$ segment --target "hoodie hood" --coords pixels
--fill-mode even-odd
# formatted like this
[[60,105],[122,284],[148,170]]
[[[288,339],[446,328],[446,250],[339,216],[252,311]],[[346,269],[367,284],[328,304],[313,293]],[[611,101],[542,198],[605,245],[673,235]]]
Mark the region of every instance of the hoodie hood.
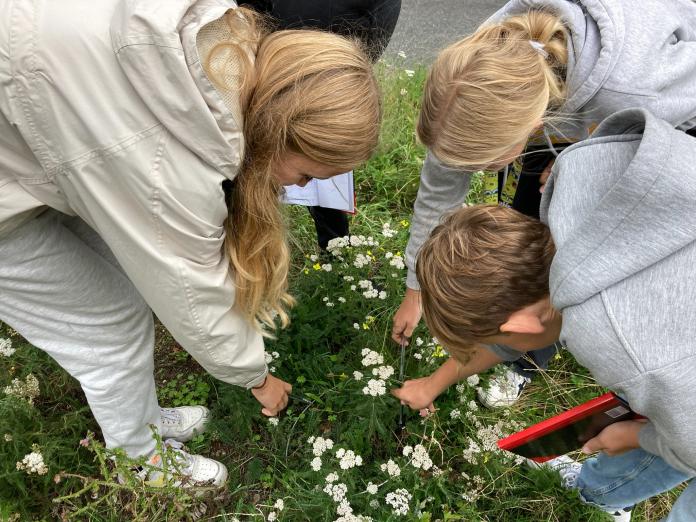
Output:
[[620,56],[624,41],[624,16],[621,2],[602,0],[584,0],[580,2],[573,2],[566,0],[512,0],[491,17],[487,22],[497,22],[508,17],[523,14],[531,10],[546,10],[558,15],[570,32],[569,59],[567,70],[568,97],[561,111],[565,114],[574,114],[587,104],[596,94],[610,75]]
[[196,36],[203,26],[221,17],[229,10],[237,7],[232,0],[122,0],[116,9],[110,25],[111,42],[122,70],[147,107],[174,136],[203,160],[231,179],[235,177],[241,164],[244,145],[241,122],[236,122],[202,69],[196,46]]
[[559,310],[585,301],[591,297],[672,255],[696,239],[696,178],[689,175],[696,161],[696,139],[641,109],[630,109],[618,113],[604,121],[591,138],[569,148],[558,157],[542,198],[541,219],[549,224],[557,249],[550,272],[550,288],[552,303]]

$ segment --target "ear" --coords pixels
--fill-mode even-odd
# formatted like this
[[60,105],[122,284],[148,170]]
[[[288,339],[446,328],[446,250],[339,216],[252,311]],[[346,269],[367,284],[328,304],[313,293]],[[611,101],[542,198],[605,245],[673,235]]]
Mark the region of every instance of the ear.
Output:
[[500,326],[500,331],[504,333],[531,334],[540,334],[544,332],[545,328],[539,316],[527,308],[512,313],[509,317],[507,321]]

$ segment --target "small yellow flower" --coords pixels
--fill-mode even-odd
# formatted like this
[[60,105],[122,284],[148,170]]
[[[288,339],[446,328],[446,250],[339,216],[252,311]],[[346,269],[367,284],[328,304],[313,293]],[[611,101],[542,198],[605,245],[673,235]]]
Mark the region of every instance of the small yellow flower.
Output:
[[366,316],[366,318],[367,324],[371,324],[375,322],[375,317],[370,315]]
[[343,372],[339,375],[339,379],[344,380],[345,380],[349,377],[344,373]]
[[313,266],[313,268],[316,272],[317,271],[321,270],[321,265],[319,263],[315,263]]
[[366,323],[362,323],[362,326],[363,330],[369,330],[370,328],[368,324]]
[[446,356],[446,354],[442,346],[438,344],[438,345],[435,346],[435,349],[432,356],[440,358]]
[[304,274],[309,274],[309,270],[307,269],[305,269],[303,270]]
[[405,219],[404,219],[400,221],[401,226],[405,228],[407,228],[409,225],[409,221]]

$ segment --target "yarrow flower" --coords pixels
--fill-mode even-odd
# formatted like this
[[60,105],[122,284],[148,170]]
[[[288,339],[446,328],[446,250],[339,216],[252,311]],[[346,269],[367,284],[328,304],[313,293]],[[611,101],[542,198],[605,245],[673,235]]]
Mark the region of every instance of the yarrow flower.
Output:
[[403,269],[405,268],[405,264],[403,259],[404,258],[399,255],[395,255],[390,259],[389,264],[394,267],[398,269]]
[[347,486],[341,482],[337,484],[328,484],[324,487],[323,491],[329,495],[336,502],[340,502],[344,499],[347,492]]
[[277,499],[273,507],[277,510],[281,512],[284,508],[284,500],[282,499]]
[[325,478],[326,483],[333,483],[337,481],[338,479],[339,478],[337,473],[334,472],[330,472]]
[[379,379],[386,380],[390,378],[394,373],[394,368],[391,366],[381,366],[372,369],[372,374],[379,377]]
[[6,386],[3,391],[7,395],[16,397],[27,402],[31,405],[33,405],[35,399],[40,395],[39,383],[38,379],[31,373],[26,376],[24,382],[18,378],[13,379],[10,385]]
[[370,379],[367,384],[363,389],[363,394],[373,396],[380,396],[386,394],[386,384],[384,380],[378,379]]
[[364,348],[361,352],[363,358],[361,362],[363,366],[368,367],[368,366],[379,365],[383,364],[384,360],[382,355],[368,348]]
[[366,490],[369,494],[373,495],[377,494],[378,490],[378,485],[374,484],[371,482],[369,482],[366,488]]
[[391,506],[395,515],[402,516],[408,514],[409,510],[409,503],[412,497],[412,496],[406,489],[400,488],[393,492],[387,494],[385,498],[386,503]]
[[479,384],[480,380],[479,375],[475,374],[470,376],[466,379],[467,384],[470,386],[476,386]]
[[321,469],[322,463],[321,458],[317,456],[313,459],[310,463],[311,468],[315,471],[319,471]]
[[343,469],[350,469],[354,467],[362,465],[362,457],[356,454],[351,450],[346,450],[341,448],[336,451],[336,456],[339,460],[339,466]]
[[450,418],[454,420],[459,419],[461,416],[461,411],[458,409],[453,409],[450,413]]
[[429,456],[426,448],[422,445],[419,444],[414,447],[412,457],[411,464],[416,468],[427,470],[431,468],[433,464]]
[[381,470],[386,472],[389,476],[394,477],[399,476],[401,471],[399,466],[391,459],[386,463],[381,465],[380,468]]
[[272,426],[276,426],[279,424],[279,420],[278,417],[270,417],[269,419],[268,417],[268,421]]
[[321,265],[321,269],[326,272],[331,272],[332,270],[332,265],[329,263],[325,264],[323,264]]
[[327,438],[317,437],[310,437],[307,442],[313,446],[313,454],[318,457],[328,450],[332,449],[334,444],[332,440]]
[[397,230],[391,229],[391,225],[388,222],[383,224],[382,229],[382,235],[385,237],[390,238],[397,234]]
[[8,357],[12,356],[15,353],[16,349],[12,348],[12,342],[9,338],[7,339],[0,339],[0,355]]
[[32,448],[32,452],[24,456],[23,460],[16,463],[16,470],[23,470],[28,474],[34,473],[38,475],[44,475],[48,472],[48,468],[45,464],[39,446],[33,443]]
[[359,371],[354,371],[353,374],[353,378],[357,381],[361,380],[363,378],[363,374]]

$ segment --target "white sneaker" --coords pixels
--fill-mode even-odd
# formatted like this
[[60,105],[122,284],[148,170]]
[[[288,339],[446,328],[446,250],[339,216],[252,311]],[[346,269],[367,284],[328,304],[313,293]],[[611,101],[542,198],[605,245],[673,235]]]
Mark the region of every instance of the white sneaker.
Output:
[[532,380],[511,370],[506,370],[504,374],[495,376],[490,380],[488,389],[478,388],[477,394],[480,402],[487,408],[506,407],[513,405],[519,398],[526,385]]
[[538,469],[547,468],[557,472],[560,475],[563,487],[570,489],[575,488],[579,474],[583,464],[565,455],[560,456],[542,463],[538,463],[530,459],[525,460],[530,467]]
[[[542,463],[538,463],[528,459],[526,461],[529,466],[535,468],[548,468],[554,470],[560,475],[563,486],[568,489],[572,489],[576,487],[578,477],[583,464],[565,455],[563,455]],[[632,508],[625,508],[617,511],[604,511],[616,522],[631,522]]]
[[[153,487],[162,487],[168,484],[177,487],[212,486],[218,488],[225,485],[228,474],[226,466],[218,461],[198,455],[189,454],[182,449],[183,444],[174,440],[167,440],[163,442],[167,449],[167,457],[163,459],[162,454],[155,454],[147,461],[150,466],[137,470],[136,475],[146,484]],[[159,468],[152,470],[152,466]]]
[[160,408],[161,427],[160,432],[161,439],[173,439],[180,442],[186,442],[192,439],[196,435],[204,432],[209,418],[209,410],[202,406],[186,406],[174,408]]

